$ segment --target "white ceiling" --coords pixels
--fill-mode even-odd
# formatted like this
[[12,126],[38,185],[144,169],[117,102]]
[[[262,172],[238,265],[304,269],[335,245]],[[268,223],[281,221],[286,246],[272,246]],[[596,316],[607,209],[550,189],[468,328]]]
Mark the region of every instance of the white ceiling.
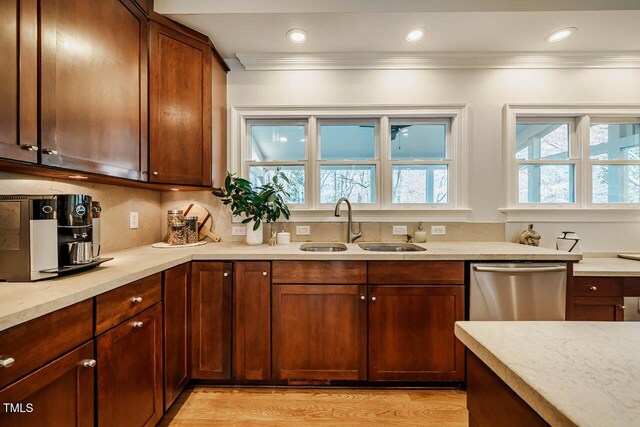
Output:
[[[513,52],[558,51],[640,51],[640,0],[401,0],[387,1],[365,0],[226,0],[155,0],[155,10],[210,36],[225,58],[232,58],[239,53],[293,52],[301,53],[336,52],[434,52],[509,51]],[[549,33],[565,27],[577,27],[578,31],[570,38],[552,45],[544,40]],[[290,28],[304,28],[308,34],[308,41],[300,45],[290,43],[284,35]],[[423,27],[427,33],[421,42],[411,44],[404,40],[405,32],[414,27]]]

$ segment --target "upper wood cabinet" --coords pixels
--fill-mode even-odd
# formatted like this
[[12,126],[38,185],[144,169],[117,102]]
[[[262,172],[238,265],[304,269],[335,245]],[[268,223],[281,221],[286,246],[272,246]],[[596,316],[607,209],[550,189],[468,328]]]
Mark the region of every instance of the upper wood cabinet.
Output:
[[[212,134],[212,62],[213,54],[209,45],[153,21],[150,30],[150,79],[149,83],[150,131],[149,158],[150,182],[211,186]],[[215,85],[219,89],[220,83]]]
[[0,21],[2,29],[0,33],[0,51],[2,55],[0,66],[0,158],[36,163],[37,159],[37,30],[38,21],[37,14],[38,0],[20,0],[2,1],[0,3]]
[[95,2],[83,0],[48,0],[40,3],[41,53],[41,96],[41,163],[46,165],[143,181],[146,172],[147,118],[147,18],[138,7],[128,0],[106,0]]

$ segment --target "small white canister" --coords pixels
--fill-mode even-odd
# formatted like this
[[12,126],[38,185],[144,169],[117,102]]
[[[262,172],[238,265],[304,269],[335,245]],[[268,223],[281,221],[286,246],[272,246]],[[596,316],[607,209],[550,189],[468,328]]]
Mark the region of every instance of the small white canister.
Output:
[[556,248],[561,251],[576,253],[580,253],[582,252],[580,243],[580,239],[575,232],[567,231],[563,231],[561,236],[558,236],[556,240]]
[[277,245],[286,245],[290,244],[291,241],[289,232],[278,232],[276,236]]

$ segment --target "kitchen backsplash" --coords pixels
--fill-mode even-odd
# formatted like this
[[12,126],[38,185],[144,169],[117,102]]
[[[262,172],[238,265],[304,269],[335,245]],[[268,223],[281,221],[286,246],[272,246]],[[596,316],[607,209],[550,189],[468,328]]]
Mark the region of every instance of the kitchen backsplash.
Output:
[[[209,210],[213,219],[213,231],[222,237],[222,241],[244,241],[244,236],[232,236],[232,224],[230,214],[220,201],[209,192],[164,192],[162,198],[162,209],[165,216],[167,210],[183,208],[191,202],[197,202]],[[427,231],[427,241],[504,241],[505,235],[505,226],[503,222],[461,223],[432,223],[424,222],[422,228]],[[267,243],[271,227],[275,231],[285,230],[291,233],[291,240],[295,242],[315,241],[334,242],[344,242],[346,233],[346,216],[339,223],[279,222],[270,226],[264,227],[265,241]],[[418,229],[418,222],[357,222],[357,209],[354,213],[354,223],[360,226],[363,236],[359,241],[406,241],[406,236],[394,236],[391,229],[395,225],[406,225],[408,233],[412,233]],[[431,225],[446,225],[446,235],[430,235]],[[298,225],[310,225],[311,234],[298,236],[295,232]],[[163,221],[162,233],[166,233],[166,225]]]
[[[61,194],[80,193],[89,195],[100,203],[103,210],[101,217],[101,225],[102,251],[107,252],[158,242],[161,238],[161,224],[165,217],[161,209],[162,193],[158,191],[130,188],[116,186],[73,181],[59,180],[16,174],[0,172],[0,194]],[[129,230],[129,215],[131,211],[139,213],[139,229]]]

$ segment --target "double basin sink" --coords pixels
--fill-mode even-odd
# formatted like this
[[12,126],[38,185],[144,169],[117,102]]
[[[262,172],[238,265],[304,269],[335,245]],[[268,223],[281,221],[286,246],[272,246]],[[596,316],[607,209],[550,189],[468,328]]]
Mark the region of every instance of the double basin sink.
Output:
[[[409,243],[362,243],[358,245],[363,250],[375,252],[414,252],[425,251],[425,248]],[[301,245],[300,250],[308,252],[339,252],[346,251],[347,249],[346,245],[339,243],[308,243]]]

